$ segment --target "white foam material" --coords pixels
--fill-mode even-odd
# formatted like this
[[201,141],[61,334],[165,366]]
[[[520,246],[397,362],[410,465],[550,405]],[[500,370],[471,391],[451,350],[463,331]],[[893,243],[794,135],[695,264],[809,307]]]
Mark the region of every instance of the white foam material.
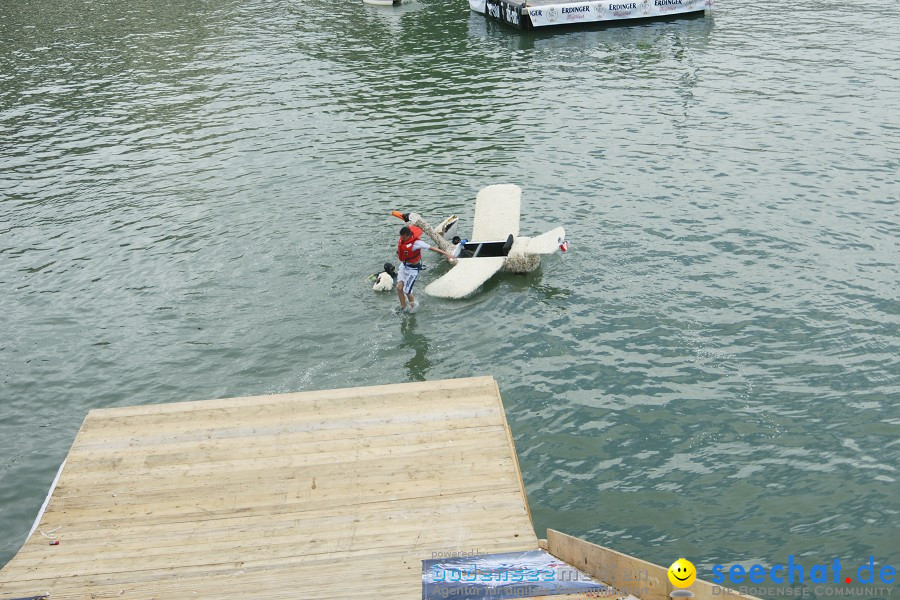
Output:
[[484,258],[476,258],[460,259],[457,264],[447,274],[428,285],[424,290],[426,294],[437,297],[446,298],[462,298],[472,294],[486,281],[504,266],[505,257],[486,257]]
[[559,227],[533,238],[517,238],[517,240],[526,240],[520,250],[525,254],[551,254],[559,249],[560,243],[565,240],[565,231],[563,227]]
[[536,255],[526,254],[524,251],[531,239],[527,237],[516,237],[508,255],[505,260],[502,270],[506,272],[521,273],[527,273],[537,268],[540,264],[540,257]]
[[499,184],[485,187],[477,195],[473,229],[471,241],[496,241],[505,240],[509,235],[518,236],[521,205],[521,188],[513,184]]
[[394,282],[392,277],[386,272],[381,272],[378,276],[374,285],[373,286],[373,291],[388,291],[394,288]]

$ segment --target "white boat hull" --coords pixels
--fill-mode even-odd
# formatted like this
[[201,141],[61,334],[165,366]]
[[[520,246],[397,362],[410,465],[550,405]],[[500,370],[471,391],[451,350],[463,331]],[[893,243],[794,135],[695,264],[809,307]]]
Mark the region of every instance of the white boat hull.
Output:
[[529,6],[528,0],[470,0],[470,7],[478,12],[518,28],[527,29],[574,24],[612,22],[633,19],[661,18],[682,15],[702,13],[711,8],[714,0],[559,0],[551,4],[541,4],[537,6]]
[[575,23],[583,23],[641,18],[662,17],[705,10],[706,0],[603,0],[598,2],[590,2],[576,5],[565,3],[526,8],[533,27],[539,27]]

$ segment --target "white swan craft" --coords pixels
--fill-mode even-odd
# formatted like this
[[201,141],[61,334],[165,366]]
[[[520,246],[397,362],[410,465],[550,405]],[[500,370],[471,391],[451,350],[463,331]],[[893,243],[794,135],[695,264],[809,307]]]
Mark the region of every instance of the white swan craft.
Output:
[[437,229],[433,228],[418,214],[393,211],[392,215],[419,228],[431,238],[438,247],[458,258],[455,266],[447,273],[427,286],[424,291],[431,296],[446,298],[463,298],[475,292],[482,284],[499,271],[522,273],[531,272],[539,266],[541,255],[550,254],[558,250],[566,252],[568,248],[563,227],[558,227],[536,237],[518,236],[521,204],[521,188],[513,184],[501,184],[484,187],[477,195],[473,229],[471,241],[454,237],[452,244],[446,240],[446,236],[453,236],[459,218],[454,216],[443,221]]

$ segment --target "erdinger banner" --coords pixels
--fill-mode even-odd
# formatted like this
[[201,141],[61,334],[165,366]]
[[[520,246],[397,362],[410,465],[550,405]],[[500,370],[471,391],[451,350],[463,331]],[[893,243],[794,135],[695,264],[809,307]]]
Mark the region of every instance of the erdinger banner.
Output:
[[533,26],[537,27],[576,23],[635,18],[657,17],[705,10],[706,0],[603,0],[582,3],[547,5],[527,9]]

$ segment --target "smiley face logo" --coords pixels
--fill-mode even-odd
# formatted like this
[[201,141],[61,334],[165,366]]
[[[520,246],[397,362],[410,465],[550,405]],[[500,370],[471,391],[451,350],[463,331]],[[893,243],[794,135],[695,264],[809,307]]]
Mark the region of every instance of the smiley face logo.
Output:
[[695,581],[697,572],[693,564],[684,558],[680,558],[668,568],[668,577],[670,581],[675,587],[684,588],[689,587]]

